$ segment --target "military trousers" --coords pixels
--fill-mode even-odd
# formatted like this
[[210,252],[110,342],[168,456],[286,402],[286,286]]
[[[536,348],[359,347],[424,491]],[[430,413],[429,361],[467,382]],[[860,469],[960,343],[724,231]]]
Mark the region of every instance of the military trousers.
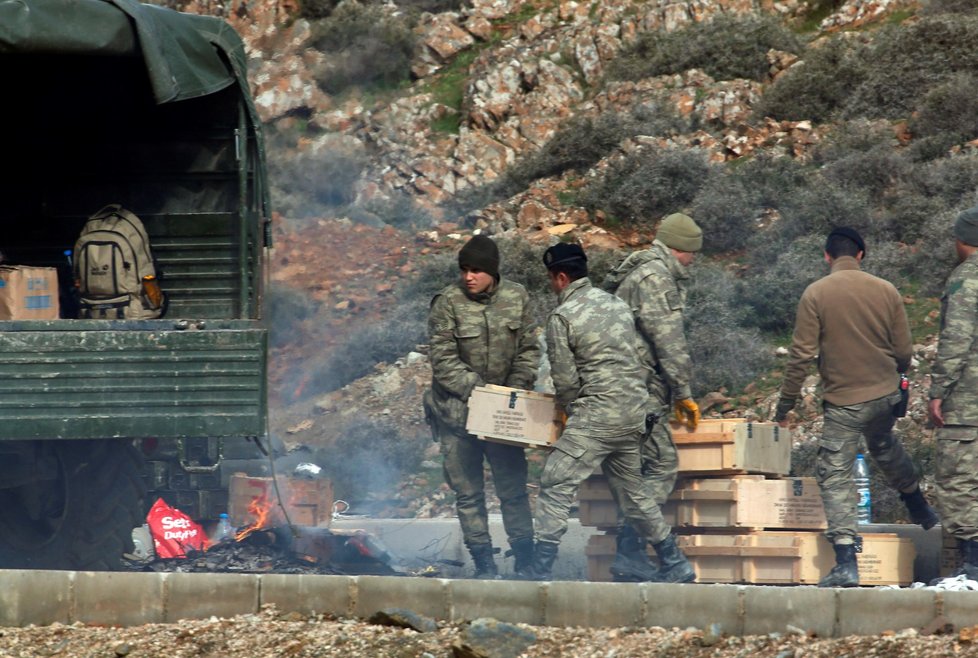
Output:
[[[640,443],[640,453],[641,473],[647,491],[660,508],[666,503],[676,484],[678,469],[678,455],[668,422],[668,416],[664,414],[655,414],[659,417],[646,432]],[[624,524],[624,517],[619,508],[618,526]]]
[[833,543],[852,543],[857,535],[857,494],[852,472],[857,453],[860,452],[863,438],[874,463],[881,470],[890,486],[900,490],[912,489],[919,480],[919,472],[892,431],[895,419],[891,410],[901,397],[897,391],[884,397],[858,404],[841,406],[825,402],[823,434],[818,444],[816,475],[828,524],[825,536]]
[[431,425],[439,444],[443,460],[443,470],[446,481],[455,494],[457,513],[466,547],[491,543],[485,493],[484,463],[488,461],[496,493],[499,499],[504,528],[510,543],[516,540],[533,538],[533,520],[527,492],[527,463],[524,448],[481,440],[470,434],[453,430],[436,420]]
[[577,496],[580,484],[600,466],[608,481],[617,506],[625,518],[639,534],[655,544],[663,540],[672,532],[642,479],[640,449],[643,430],[637,429],[614,437],[595,437],[580,429],[568,428],[563,433],[545,463],[541,477],[541,488],[536,507],[536,541],[558,543],[566,532],[569,511]]
[[968,426],[946,426],[936,430],[937,450],[936,477],[937,502],[944,530],[951,536],[960,540],[978,541],[978,427]]

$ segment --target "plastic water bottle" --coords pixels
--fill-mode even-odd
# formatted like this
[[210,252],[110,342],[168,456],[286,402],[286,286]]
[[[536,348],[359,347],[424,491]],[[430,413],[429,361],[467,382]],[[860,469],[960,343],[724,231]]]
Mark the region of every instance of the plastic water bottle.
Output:
[[858,496],[857,511],[857,522],[860,524],[866,524],[871,523],[871,509],[870,476],[868,465],[863,454],[857,454],[853,469],[853,476]]
[[230,541],[234,536],[235,531],[230,523],[228,513],[221,513],[216,526],[213,532],[212,542],[216,544],[225,541]]

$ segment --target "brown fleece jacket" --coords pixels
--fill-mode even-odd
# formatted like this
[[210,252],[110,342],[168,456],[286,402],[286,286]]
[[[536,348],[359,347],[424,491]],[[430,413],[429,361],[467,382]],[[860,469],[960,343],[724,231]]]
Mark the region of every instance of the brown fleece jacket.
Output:
[[789,360],[780,394],[788,398],[797,398],[811,361],[817,358],[823,389],[823,398],[832,404],[845,406],[879,398],[898,390],[898,372],[906,372],[912,356],[912,346],[909,325],[901,296],[891,283],[861,271],[857,259],[845,255],[833,261],[830,274],[815,282],[806,289],[799,303]]

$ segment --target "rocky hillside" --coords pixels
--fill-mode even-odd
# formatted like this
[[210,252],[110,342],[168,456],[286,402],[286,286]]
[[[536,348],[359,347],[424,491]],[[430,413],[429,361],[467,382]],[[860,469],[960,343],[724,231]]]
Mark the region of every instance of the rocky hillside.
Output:
[[[245,38],[256,105],[266,123],[276,210],[271,292],[273,429],[289,446],[306,445],[330,463],[338,450],[365,470],[335,467],[338,480],[363,483],[362,472],[373,472],[380,492],[364,486],[355,495],[398,496],[404,501],[439,483],[436,459],[420,416],[420,394],[429,375],[422,330],[428,297],[453,277],[453,254],[474,230],[498,237],[509,274],[532,288],[540,282],[536,257],[550,242],[573,239],[586,247],[598,274],[625,251],[649,244],[657,219],[677,209],[692,213],[707,229],[707,257],[700,259],[691,304],[691,341],[697,351],[698,391],[711,413],[766,418],[779,380],[778,364],[799,292],[821,273],[817,246],[826,226],[850,222],[864,232],[871,247],[867,267],[902,287],[918,339],[916,391],[923,391],[934,346],[934,296],[950,262],[937,226],[976,200],[978,127],[952,118],[974,116],[965,91],[978,66],[941,34],[978,35],[969,2],[930,3],[895,0],[602,0],[406,0],[385,4],[307,0],[168,0],[167,5],[226,17]],[[799,465],[811,457],[804,450],[819,430],[817,378],[812,377],[799,419]],[[902,426],[924,460],[930,454],[919,392]],[[922,82],[933,64],[913,48],[940,42],[941,69]],[[374,461],[351,454],[392,454],[380,476]],[[881,81],[890,78],[917,91],[910,100]],[[536,298],[542,317],[552,302],[541,288]],[[398,513],[419,513],[416,503],[393,504]],[[400,447],[391,453],[384,436]]]

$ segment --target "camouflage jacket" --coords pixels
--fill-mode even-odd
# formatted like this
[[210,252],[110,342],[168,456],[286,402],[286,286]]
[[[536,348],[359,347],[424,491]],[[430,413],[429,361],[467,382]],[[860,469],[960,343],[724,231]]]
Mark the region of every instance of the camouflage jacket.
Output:
[[609,274],[605,281],[605,289],[615,293],[629,305],[635,317],[637,327],[643,339],[642,353],[653,371],[647,388],[660,404],[667,405],[673,400],[692,397],[690,386],[692,367],[684,331],[684,312],[687,294],[688,271],[662,242],[655,240],[649,249],[633,253]]
[[929,393],[930,399],[941,399],[944,420],[947,425],[961,425],[978,426],[978,351],[975,344],[978,339],[978,253],[972,255],[958,266],[949,277],[941,301],[941,325],[937,356],[932,372],[932,382]]
[[467,412],[466,403],[473,387],[485,384],[494,384],[526,389],[533,389],[540,358],[537,326],[530,314],[528,293],[521,285],[502,279],[492,292],[470,297],[459,284],[449,285],[432,299],[428,321],[428,328],[433,379],[431,390],[426,393],[425,405],[442,422],[455,429],[464,429]]
[[617,436],[644,426],[645,410],[648,398],[646,387],[647,369],[641,362],[638,351],[640,340],[627,305],[612,295],[593,287],[589,279],[583,278],[573,282],[561,292],[556,309],[549,316],[546,331],[548,354],[557,401],[568,415],[567,428],[583,430],[593,436]]

